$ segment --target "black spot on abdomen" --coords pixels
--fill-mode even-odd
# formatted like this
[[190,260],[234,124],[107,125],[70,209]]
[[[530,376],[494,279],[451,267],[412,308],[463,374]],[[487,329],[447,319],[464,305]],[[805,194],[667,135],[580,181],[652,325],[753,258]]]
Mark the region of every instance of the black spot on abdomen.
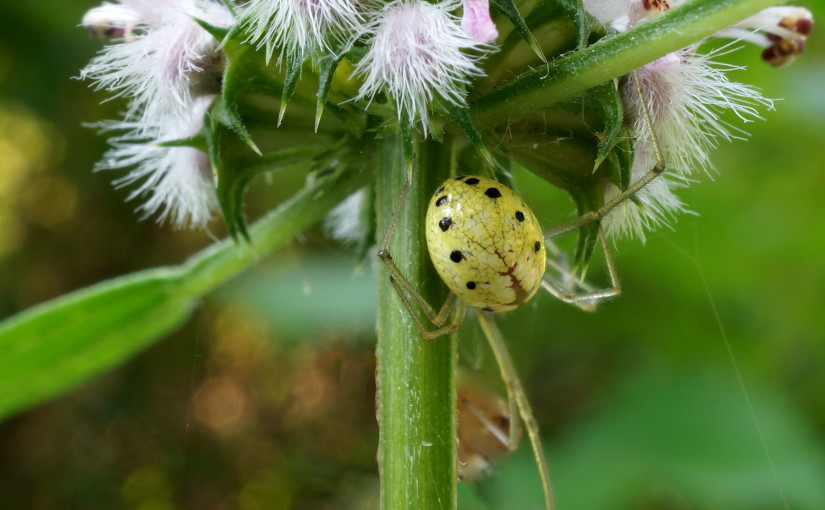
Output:
[[498,198],[502,196],[498,188],[492,187],[490,188],[489,188],[485,191],[485,195],[491,198]]
[[452,218],[450,217],[443,217],[439,222],[439,226],[441,230],[445,232],[449,229],[452,224]]

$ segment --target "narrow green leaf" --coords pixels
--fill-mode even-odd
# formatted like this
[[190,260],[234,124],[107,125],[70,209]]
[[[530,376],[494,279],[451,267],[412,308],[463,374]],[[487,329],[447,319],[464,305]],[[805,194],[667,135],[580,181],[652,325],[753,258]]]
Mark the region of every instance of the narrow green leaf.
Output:
[[528,45],[535,53],[542,62],[546,63],[547,59],[539,44],[528,27],[524,19],[515,4],[514,0],[491,0],[490,4],[492,8],[507,17],[514,26],[517,32]]
[[218,200],[224,220],[231,238],[237,242],[241,237],[249,242],[249,235],[246,229],[246,221],[242,208],[244,202],[236,197],[242,194],[250,177],[243,172],[243,166],[238,163],[232,155],[228,154],[234,137],[233,130],[228,128],[225,115],[226,109],[222,108],[224,103],[217,102],[205,120],[204,129],[211,163],[216,176],[216,189]]
[[[229,56],[224,73],[221,97],[218,106],[214,107],[214,115],[218,115],[222,122],[231,129],[256,153],[261,154],[260,150],[254,142],[239,113],[239,96],[249,87],[248,71],[245,64],[245,54],[247,47],[243,50]],[[278,89],[273,83],[267,89]]]
[[244,143],[246,143],[256,154],[261,155],[261,151],[255,143],[243,122],[239,114],[236,99],[229,103],[225,100],[216,101],[216,106],[212,109],[212,115],[224,125],[228,127],[238,135]]
[[334,53],[323,56],[319,60],[319,87],[317,95],[317,100],[315,124],[315,130],[317,131],[324,110],[335,73],[343,57],[343,53]]
[[583,6],[582,0],[556,0],[557,5],[561,8],[564,13],[572,19],[577,29],[578,35],[577,48],[584,48],[587,44],[591,26],[588,22],[586,13]]
[[229,35],[230,31],[229,29],[215,26],[205,21],[195,17],[193,20],[201,26],[205,30],[214,37],[217,41],[221,42],[225,40],[228,35]]
[[303,54],[299,55],[288,56],[286,59],[286,74],[284,82],[280,108],[277,125],[280,126],[284,116],[288,104],[291,99],[302,70],[304,59]]
[[623,113],[621,102],[617,101],[612,83],[608,83],[557,103],[553,106],[539,110],[497,128],[495,132],[502,145],[514,159],[555,186],[574,194],[583,189],[599,186],[605,181],[620,184],[619,171],[612,165],[593,165],[600,158],[604,160],[602,153],[609,154],[621,134]]
[[103,282],[42,304],[0,323],[0,419],[58,395],[123,362],[182,324],[190,314],[199,298],[215,287],[253,264],[323,216],[329,209],[368,179],[368,174],[351,171],[335,171],[324,176],[318,176],[299,193],[250,229],[252,249],[239,251],[233,243],[227,240],[207,248],[182,265],[144,271]]
[[589,91],[585,96],[590,102],[591,108],[600,110],[603,121],[603,130],[597,134],[598,148],[593,169],[594,173],[618,142],[624,130],[624,110],[620,94],[611,81]]
[[88,379],[113,366],[146,347],[184,322],[194,306],[193,299],[178,295],[174,291],[183,274],[179,267],[144,272],[117,279],[64,296],[16,316],[0,325],[0,418],[51,397]]
[[481,135],[474,125],[467,108],[461,107],[454,107],[444,112],[450,119],[461,127],[473,145],[476,150],[483,158],[492,170],[497,167],[497,163],[484,143]]

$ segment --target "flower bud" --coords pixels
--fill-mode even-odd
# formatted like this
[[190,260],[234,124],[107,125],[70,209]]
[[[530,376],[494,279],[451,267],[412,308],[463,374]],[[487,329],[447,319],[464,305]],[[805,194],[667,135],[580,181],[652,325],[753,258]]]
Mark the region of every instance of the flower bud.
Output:
[[138,13],[127,7],[108,3],[104,3],[103,5],[90,9],[84,16],[82,20],[83,27],[96,39],[105,41],[124,40],[128,42],[133,39],[133,30],[140,20]]

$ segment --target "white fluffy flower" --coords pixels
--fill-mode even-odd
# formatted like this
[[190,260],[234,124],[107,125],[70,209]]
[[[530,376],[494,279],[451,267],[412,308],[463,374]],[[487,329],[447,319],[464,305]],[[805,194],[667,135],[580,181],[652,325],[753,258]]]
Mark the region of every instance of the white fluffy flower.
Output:
[[217,204],[209,158],[203,151],[188,147],[166,147],[158,144],[192,137],[202,129],[204,115],[218,87],[222,65],[218,41],[196,22],[195,18],[224,28],[233,22],[232,14],[226,6],[215,0],[121,0],[117,3],[106,3],[88,12],[83,23],[94,35],[116,42],[105,47],[81,73],[81,78],[93,80],[97,88],[131,99],[123,120],[104,123],[106,131],[125,132],[109,140],[112,146],[96,169],[121,169],[135,167],[127,175],[114,181],[117,187],[141,183],[129,196],[129,200],[141,197],[146,201],[138,207],[145,217],[157,214],[159,222],[168,221],[178,228],[206,226]]
[[251,0],[247,8],[248,16],[246,23],[253,29],[252,41],[257,43],[259,48],[265,45],[267,62],[277,50],[281,59],[285,56],[307,55],[323,48],[328,49],[330,40],[347,41],[362,22],[360,0]]
[[[356,73],[364,78],[359,97],[371,99],[383,91],[392,99],[398,109],[399,118],[411,121],[421,120],[425,133],[428,128],[429,108],[434,99],[460,106],[464,103],[464,85],[468,84],[470,77],[482,75],[478,63],[481,53],[477,50],[485,50],[490,47],[481,44],[461,28],[461,20],[451,13],[461,5],[456,2],[449,1],[433,4],[420,0],[397,0],[385,5],[365,27],[365,32],[372,35],[368,41],[370,50],[357,66]],[[465,50],[476,50],[473,55]]]
[[[638,192],[635,199],[624,202],[604,219],[606,230],[612,235],[644,238],[644,230],[665,224],[678,213],[686,211],[684,205],[673,192],[674,187],[686,186],[690,181],[689,175],[696,169],[708,172],[712,169],[709,154],[719,139],[729,140],[745,133],[722,119],[724,112],[730,110],[744,122],[760,118],[756,107],[761,106],[773,109],[772,101],[764,98],[753,88],[730,80],[726,73],[741,67],[713,62],[712,58],[731,50],[724,49],[706,54],[698,54],[695,47],[689,47],[656,60],[636,70],[635,75],[640,82],[641,96],[633,74],[624,78],[621,87],[626,113],[632,121],[635,134],[634,149],[635,156],[631,178],[634,183],[653,168],[656,161],[652,132],[656,137],[663,152],[668,172]],[[584,4],[601,21],[617,30],[625,30],[656,16],[678,2],[659,0],[631,0],[607,1],[585,0]],[[605,196],[608,201],[620,192],[615,186],[608,185]],[[643,104],[647,107],[651,123],[648,127]]]
[[112,147],[98,164],[96,170],[108,170],[135,167],[131,172],[115,181],[117,187],[140,183],[139,187],[130,193],[128,200],[145,197],[146,201],[137,208],[145,218],[158,213],[157,219],[159,223],[167,221],[177,228],[202,228],[212,219],[212,212],[218,207],[212,176],[212,168],[207,154],[191,147],[163,146],[159,144],[193,136],[202,129],[205,112],[213,99],[207,95],[194,100],[185,117],[159,125],[148,126],[133,122],[120,122],[108,124],[109,129],[132,129],[125,134],[111,139]]
[[125,117],[127,122],[136,122],[134,129],[148,135],[151,126],[157,125],[159,118],[183,119],[196,96],[202,91],[213,92],[218,85],[221,55],[216,52],[219,43],[193,19],[196,18],[224,28],[233,22],[232,15],[224,5],[214,0],[122,0],[117,4],[107,3],[87,14],[85,21],[92,20],[96,25],[86,26],[91,29],[109,24],[117,30],[124,30],[124,42],[107,45],[81,72],[81,78],[93,80],[97,89],[106,89],[115,95],[132,99]]
[[366,191],[362,188],[351,195],[330,211],[325,220],[325,228],[333,238],[340,241],[345,244],[354,244],[364,239],[367,234],[367,227],[362,214],[366,197]]

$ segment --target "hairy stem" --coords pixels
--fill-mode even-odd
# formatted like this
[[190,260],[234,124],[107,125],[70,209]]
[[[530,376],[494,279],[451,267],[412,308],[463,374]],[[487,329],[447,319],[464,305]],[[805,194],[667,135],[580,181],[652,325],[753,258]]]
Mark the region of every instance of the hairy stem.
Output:
[[776,3],[776,0],[695,0],[631,30],[603,40],[567,56],[559,58],[471,102],[472,115],[477,127],[481,129],[497,125],[513,117],[532,112],[623,75],[669,53],[684,48],[716,33]]
[[[457,460],[456,455],[456,399],[454,385],[456,345],[453,335],[430,341],[423,340],[391,284],[385,271],[380,267],[378,280],[377,365],[377,416],[380,430],[378,459],[381,482],[381,508],[388,510],[456,509]],[[429,261],[423,234],[423,222],[430,195],[449,173],[449,143],[423,142],[417,145],[411,188],[401,211],[389,249],[399,269],[432,305],[439,307],[446,297],[446,289]],[[405,163],[399,138],[387,137],[379,151],[376,204],[377,220],[377,242],[381,243],[404,181]],[[418,312],[423,322],[428,323],[422,311]]]

